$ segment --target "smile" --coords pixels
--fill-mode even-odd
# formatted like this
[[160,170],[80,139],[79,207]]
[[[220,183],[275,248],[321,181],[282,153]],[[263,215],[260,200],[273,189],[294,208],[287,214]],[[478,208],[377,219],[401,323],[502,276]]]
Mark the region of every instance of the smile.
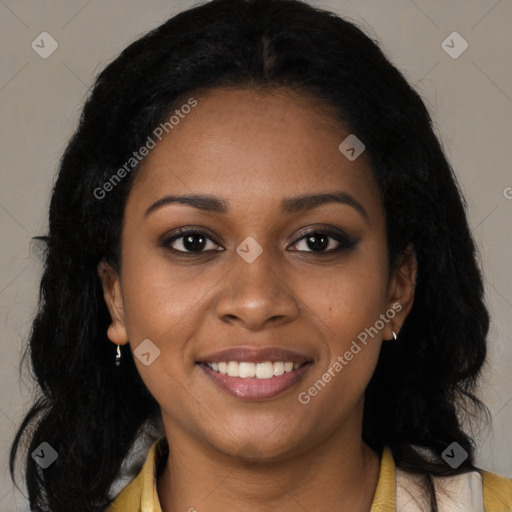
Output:
[[268,361],[259,363],[230,361],[228,362],[211,362],[206,363],[211,369],[221,374],[244,379],[256,377],[258,379],[268,379],[288,373],[298,369],[302,365],[298,363],[278,361],[272,362]]
[[204,373],[210,381],[215,384],[218,389],[236,398],[247,400],[265,400],[279,396],[289,391],[302,380],[313,364],[312,358],[305,354],[278,347],[237,346],[204,355],[196,360],[196,364]]

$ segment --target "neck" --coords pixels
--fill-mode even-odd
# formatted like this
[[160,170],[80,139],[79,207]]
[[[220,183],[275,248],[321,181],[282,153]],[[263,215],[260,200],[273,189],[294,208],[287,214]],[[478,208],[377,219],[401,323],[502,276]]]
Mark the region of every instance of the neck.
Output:
[[314,510],[320,512],[338,510],[349,510],[353,512],[369,512],[378,480],[380,463],[379,456],[362,441],[360,431],[336,431],[329,437],[309,450],[297,455],[270,461],[248,461],[222,454],[210,446],[199,443],[184,432],[165,428],[170,448],[170,453],[164,469],[157,482],[157,489],[163,512],[196,510],[200,512],[213,512],[236,509],[251,512],[295,511]]

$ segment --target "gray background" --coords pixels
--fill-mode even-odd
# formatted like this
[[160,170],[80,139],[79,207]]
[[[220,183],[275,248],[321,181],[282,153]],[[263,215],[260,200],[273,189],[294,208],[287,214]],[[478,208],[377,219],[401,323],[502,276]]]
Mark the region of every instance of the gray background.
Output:
[[[41,267],[37,246],[30,245],[30,237],[45,232],[49,196],[58,162],[67,141],[75,129],[80,109],[96,74],[128,44],[179,11],[193,5],[192,1],[80,0],[0,0],[0,24],[2,65],[0,69],[1,146],[0,205],[0,326],[1,330],[0,389],[0,511],[25,510],[23,494],[14,490],[7,470],[8,450],[14,432],[30,402],[32,381],[26,368],[19,374],[20,357],[35,312]],[[492,424],[474,432],[478,443],[477,465],[512,478],[512,344],[512,243],[510,225],[512,213],[512,189],[510,125],[512,110],[511,36],[512,0],[366,0],[354,1],[332,0],[312,4],[328,8],[355,21],[381,43],[387,55],[423,96],[434,118],[438,133],[457,174],[467,201],[470,222],[479,247],[486,278],[487,301],[493,318],[489,344],[489,358],[481,393],[493,416]],[[467,50],[454,60],[443,50],[441,43],[455,30],[470,44]],[[46,59],[41,58],[30,45],[45,30],[58,42],[58,49]],[[460,48],[459,43],[448,40],[448,44]]]

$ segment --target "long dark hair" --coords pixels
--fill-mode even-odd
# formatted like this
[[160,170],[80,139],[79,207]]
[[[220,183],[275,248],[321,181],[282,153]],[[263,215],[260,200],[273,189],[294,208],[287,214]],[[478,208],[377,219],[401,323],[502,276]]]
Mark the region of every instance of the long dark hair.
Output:
[[[364,142],[385,209],[390,269],[411,246],[419,263],[414,305],[396,342],[385,343],[366,395],[362,438],[378,452],[387,444],[392,450],[398,467],[424,475],[433,510],[437,510],[432,475],[456,474],[473,469],[474,442],[462,429],[459,413],[474,408],[485,409],[472,393],[485,358],[489,317],[483,301],[483,286],[463,201],[452,170],[433,131],[431,120],[423,101],[373,41],[354,24],[297,0],[215,0],[182,12],[129,46],[99,74],[81,115],[79,126],[64,152],[50,205],[47,244],[38,313],[34,321],[28,348],[34,375],[40,387],[39,395],[19,429],[11,450],[10,466],[13,477],[17,453],[26,437],[26,479],[32,510],[59,512],[103,511],[112,500],[109,490],[127,453],[146,423],[159,421],[159,407],[142,382],[128,347],[124,347],[123,366],[114,368],[115,347],[105,335],[110,321],[97,271],[101,259],[118,269],[120,261],[120,235],[125,202],[137,167],[118,180],[103,199],[98,192],[171,113],[201,89],[230,86],[256,88],[290,87],[325,102],[340,121]],[[43,441],[49,443],[60,455],[50,467],[42,471],[30,455]],[[439,455],[454,440],[470,455],[457,469],[450,468]]]

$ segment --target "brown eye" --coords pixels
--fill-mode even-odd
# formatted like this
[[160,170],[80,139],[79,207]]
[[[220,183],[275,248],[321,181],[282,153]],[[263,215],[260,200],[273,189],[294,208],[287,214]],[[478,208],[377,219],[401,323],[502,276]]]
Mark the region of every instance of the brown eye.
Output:
[[308,232],[299,239],[293,244],[293,247],[301,246],[301,248],[295,250],[299,252],[309,252],[321,254],[329,254],[336,253],[354,246],[357,242],[337,230],[326,228],[318,228]]
[[170,237],[167,237],[162,243],[163,247],[169,248],[173,251],[180,253],[187,254],[209,252],[207,251],[218,250],[218,246],[205,232],[194,230],[180,230]]

